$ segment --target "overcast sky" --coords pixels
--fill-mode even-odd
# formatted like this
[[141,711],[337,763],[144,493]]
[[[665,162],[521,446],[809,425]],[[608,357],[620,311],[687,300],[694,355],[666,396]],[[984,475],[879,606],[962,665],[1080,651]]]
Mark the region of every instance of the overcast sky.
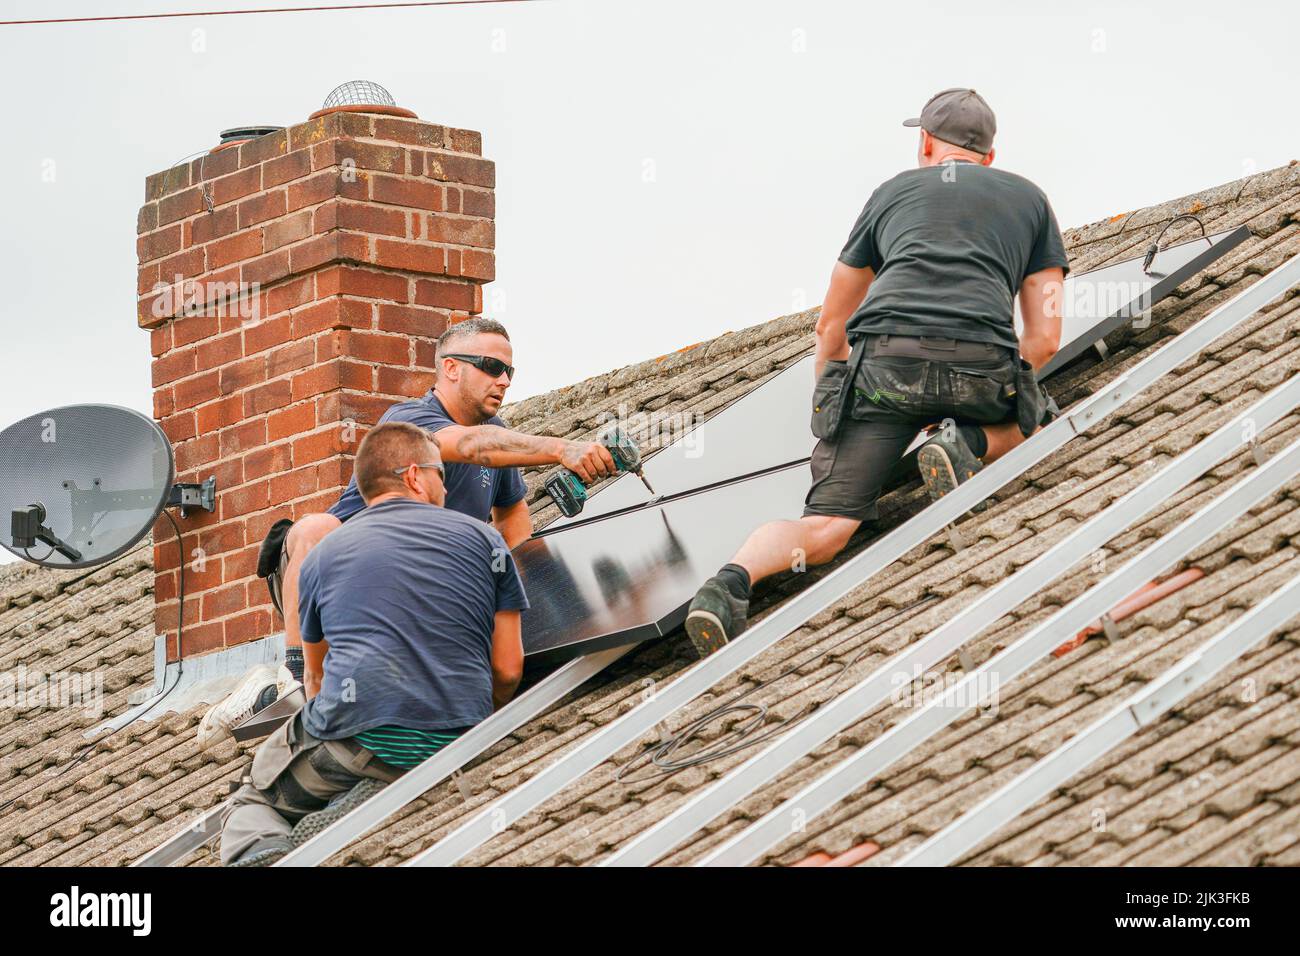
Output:
[[[425,120],[482,130],[485,154],[497,162],[497,282],[489,286],[484,310],[509,324],[519,369],[511,399],[536,393],[819,303],[833,262],[864,200],[879,182],[914,163],[915,133],[898,125],[939,88],[965,84],[982,92],[998,115],[997,163],[1041,184],[1066,228],[1283,165],[1299,154],[1294,96],[1300,85],[1294,4],[1181,2],[1140,4],[918,2],[879,4],[768,0],[617,2],[549,1],[481,6],[184,18],[161,21],[0,27],[0,73],[6,100],[0,190],[3,335],[0,425],[59,404],[98,401],[151,410],[148,335],[135,326],[135,222],[146,176],[216,143],[220,129],[252,123],[287,125],[305,120],[336,84],[356,77],[378,81]],[[0,3],[6,19],[293,5],[303,0],[36,0]]]

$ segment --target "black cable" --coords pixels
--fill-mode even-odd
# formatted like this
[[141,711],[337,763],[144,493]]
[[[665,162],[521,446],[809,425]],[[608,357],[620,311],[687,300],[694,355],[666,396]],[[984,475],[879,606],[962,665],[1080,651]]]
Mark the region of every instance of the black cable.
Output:
[[1184,220],[1194,221],[1200,226],[1203,238],[1209,241],[1204,222],[1198,216],[1188,213],[1184,213],[1175,217],[1160,231],[1155,240],[1147,250],[1143,265],[1143,274],[1151,275],[1150,269],[1159,250],[1159,243],[1166,233],[1177,223]]
[[[185,587],[185,557],[182,534],[177,523],[171,513],[164,508],[161,513],[166,516],[172,525],[176,535],[179,561],[177,642],[178,668],[175,682],[156,696],[150,704],[126,723],[82,748],[71,760],[60,768],[53,779],[57,780],[69,771],[78,766],[97,750],[99,745],[138,720],[151,711],[179,685],[183,671],[182,643]],[[15,797],[0,805],[0,814],[9,809],[19,798]],[[163,675],[163,683],[166,684],[166,666],[164,662]]]
[[30,547],[24,547],[24,556],[32,563],[40,565],[45,561],[49,559],[55,551],[55,549],[52,545],[45,556],[35,558],[30,555]]
[[[791,718],[778,721],[766,732],[753,736],[755,732],[765,724],[769,708],[767,704],[739,703],[743,699],[774,684],[807,665],[822,660],[853,638],[845,637],[824,650],[789,666],[773,677],[737,694],[727,701],[688,724],[675,734],[656,744],[649,745],[615,773],[615,780],[626,783],[637,783],[726,756],[756,745],[794,726],[815,711],[824,701],[813,701]],[[674,755],[693,740],[711,723],[736,713],[747,713],[751,716],[730,729],[728,733],[688,756],[674,760]],[[937,595],[931,595],[896,611],[875,626],[886,624],[914,610],[938,600]],[[844,665],[831,683],[832,689],[866,651],[866,646]],[[624,779],[637,765],[648,762],[654,765],[648,774],[628,780]]]
[[424,0],[406,2],[332,4],[302,7],[277,7],[250,9],[168,12],[149,14],[131,14],[4,21],[0,21],[0,26],[57,24],[169,19],[182,17],[215,16],[305,12],[370,10],[526,2],[536,2],[536,0]]

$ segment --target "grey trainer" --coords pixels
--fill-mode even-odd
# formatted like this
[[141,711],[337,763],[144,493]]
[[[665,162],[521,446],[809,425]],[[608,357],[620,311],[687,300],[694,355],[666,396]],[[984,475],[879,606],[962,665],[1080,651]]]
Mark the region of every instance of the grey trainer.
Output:
[[292,830],[291,837],[294,847],[299,846],[310,840],[384,788],[386,784],[380,780],[366,778],[361,780],[345,793],[335,798],[323,809],[307,814],[300,819]]
[[275,837],[259,841],[242,854],[239,858],[226,865],[229,867],[242,868],[254,868],[270,866],[285,856],[294,849],[294,844],[289,838]]
[[747,625],[748,601],[736,598],[716,576],[706,581],[691,602],[685,624],[686,630],[698,654],[702,658],[712,654],[744,631]]
[[[974,454],[959,432],[952,432],[951,438],[947,436],[944,429],[940,429],[919,448],[917,460],[921,477],[932,500],[936,500],[948,494],[983,469],[983,464]],[[982,510],[982,505],[973,510]]]

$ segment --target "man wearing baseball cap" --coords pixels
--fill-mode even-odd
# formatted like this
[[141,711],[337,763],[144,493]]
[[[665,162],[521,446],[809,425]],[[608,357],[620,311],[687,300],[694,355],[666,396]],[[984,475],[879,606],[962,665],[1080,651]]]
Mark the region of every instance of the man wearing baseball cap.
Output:
[[[812,483],[801,519],[768,523],[755,531],[732,559],[696,593],[685,626],[702,657],[744,631],[752,584],[791,567],[799,557],[811,566],[833,560],[862,522],[877,517],[876,501],[892,471],[922,428],[933,432],[918,451],[918,465],[931,499],[939,498],[1024,440],[1046,419],[1046,397],[1033,376],[1058,351],[1060,335],[1060,292],[1069,263],[1054,214],[1043,192],[1026,178],[991,167],[996,120],[987,102],[974,89],[956,88],[938,92],[906,126],[920,128],[916,169],[906,170],[879,186],[866,203],[837,261],[816,327],[815,383],[812,431],[820,440],[811,456]],[[1011,312],[1017,294],[1024,327],[1018,337]]]

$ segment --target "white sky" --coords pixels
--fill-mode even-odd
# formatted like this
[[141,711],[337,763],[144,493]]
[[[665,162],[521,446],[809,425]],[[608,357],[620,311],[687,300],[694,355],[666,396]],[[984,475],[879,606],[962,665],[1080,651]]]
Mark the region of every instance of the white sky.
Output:
[[[151,410],[148,334],[135,326],[135,223],[145,176],[216,143],[220,129],[252,123],[288,125],[305,120],[336,84],[357,77],[379,82],[424,119],[483,131],[485,154],[497,162],[497,282],[488,286],[485,310],[509,324],[520,370],[509,398],[523,397],[816,304],[847,231],[874,185],[914,163],[915,133],[898,126],[940,88],[967,84],[983,93],[999,116],[998,163],[1042,185],[1066,228],[1226,182],[1300,156],[1295,123],[1297,9],[1278,3],[1175,2],[1146,4],[911,2],[890,5],[772,0],[551,1],[473,7],[208,17],[146,22],[0,27],[0,82],[6,96],[0,182],[1,426],[47,407],[95,400]],[[34,0],[0,3],[2,19],[298,5],[305,0]]]

